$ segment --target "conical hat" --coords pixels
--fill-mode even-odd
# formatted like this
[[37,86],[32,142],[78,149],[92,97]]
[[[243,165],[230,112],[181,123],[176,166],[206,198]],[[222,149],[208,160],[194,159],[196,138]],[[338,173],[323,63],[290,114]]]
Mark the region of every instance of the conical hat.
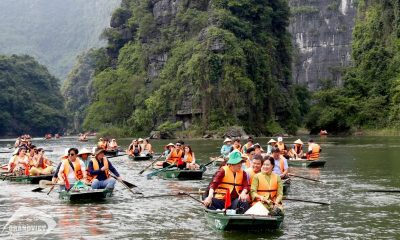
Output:
[[275,143],[278,142],[273,139],[270,139],[268,143],[268,144],[271,143]]
[[298,139],[293,143],[303,145],[303,142],[299,139]]
[[84,148],[80,150],[78,156],[85,154],[92,154],[92,152],[86,148]]
[[269,211],[268,210],[261,202],[258,202],[254,205],[243,214],[248,215],[258,215],[265,216],[269,215]]
[[224,140],[224,144],[226,142],[231,142],[233,141],[229,138],[227,138]]

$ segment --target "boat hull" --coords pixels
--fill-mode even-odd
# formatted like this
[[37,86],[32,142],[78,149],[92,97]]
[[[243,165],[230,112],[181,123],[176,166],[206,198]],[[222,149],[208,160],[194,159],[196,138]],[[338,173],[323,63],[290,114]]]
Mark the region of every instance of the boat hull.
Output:
[[265,231],[276,230],[280,228],[282,224],[284,217],[282,216],[265,216],[247,215],[239,214],[231,215],[227,215],[221,211],[217,211],[205,209],[205,213],[207,217],[208,222],[214,229],[219,230],[227,230],[250,231]]
[[175,168],[169,169],[158,173],[157,175],[162,178],[167,179],[189,180],[201,180],[204,172],[205,172],[206,168],[204,166],[202,169],[196,170],[183,170]]
[[146,161],[152,159],[152,156],[129,156],[129,159],[135,161]]
[[74,191],[72,190],[68,192],[67,191],[63,191],[59,192],[59,199],[66,200],[71,202],[82,201],[86,201],[93,202],[105,200],[107,198],[111,197],[113,192],[112,190],[104,189],[97,189],[93,190],[86,190]]
[[46,180],[51,181],[53,176],[54,175],[50,174],[48,175],[30,176],[10,176],[6,178],[8,180],[12,182],[24,183],[33,184],[39,184],[39,181],[42,180]]
[[115,157],[117,156],[119,151],[117,150],[107,150],[104,152],[105,156],[107,156],[112,157],[110,156]]
[[289,167],[299,167],[316,168],[320,168],[325,166],[326,162],[325,160],[288,160],[288,163]]

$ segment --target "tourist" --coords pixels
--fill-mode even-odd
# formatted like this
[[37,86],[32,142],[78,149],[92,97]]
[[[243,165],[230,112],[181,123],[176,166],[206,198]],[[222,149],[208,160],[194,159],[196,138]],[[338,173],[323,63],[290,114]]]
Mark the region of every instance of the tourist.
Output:
[[275,162],[274,163],[274,167],[273,172],[279,175],[281,179],[282,179],[288,178],[288,165],[287,161],[281,154],[281,150],[278,148],[274,148],[272,151],[272,156]]
[[221,148],[220,152],[223,158],[229,157],[228,156],[229,154],[232,150],[232,140],[230,138],[226,138],[223,143],[224,143],[222,147]]
[[307,160],[318,160],[320,156],[321,148],[319,144],[315,143],[313,139],[310,139],[308,142]]
[[303,150],[303,142],[299,139],[297,139],[294,143],[292,147],[288,153],[289,157],[293,159],[301,159],[303,156],[304,155]]
[[86,169],[84,164],[78,157],[78,153],[79,153],[78,149],[74,148],[70,148],[68,151],[68,157],[66,160],[63,156],[63,159],[60,168],[58,172],[58,178],[59,182],[63,185],[60,185],[60,190],[68,190],[74,185],[76,181],[81,181],[85,182],[86,180]]
[[[106,189],[113,190],[115,186],[116,180],[123,181],[117,170],[113,166],[111,162],[105,157],[104,153],[104,149],[99,148],[95,150],[95,155],[89,164],[89,171],[90,177],[92,181],[91,185],[92,189]],[[111,172],[115,175],[116,179],[111,176]]]

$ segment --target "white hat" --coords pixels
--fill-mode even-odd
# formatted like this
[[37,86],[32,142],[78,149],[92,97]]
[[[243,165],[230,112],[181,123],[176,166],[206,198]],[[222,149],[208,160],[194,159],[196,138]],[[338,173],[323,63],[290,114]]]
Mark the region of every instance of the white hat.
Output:
[[293,143],[303,145],[303,142],[299,139],[298,139]]
[[268,145],[270,143],[275,143],[277,142],[273,139],[271,139],[268,141]]
[[166,145],[167,147],[170,146],[176,146],[172,143],[168,143],[170,144]]
[[139,142],[144,140],[141,138],[138,139]]
[[223,143],[229,142],[233,142],[232,141],[230,138],[226,138]]
[[283,140],[283,138],[281,137],[279,137],[277,138],[278,142],[282,142]]
[[85,154],[92,154],[92,152],[86,148],[84,148],[80,150],[78,156]]

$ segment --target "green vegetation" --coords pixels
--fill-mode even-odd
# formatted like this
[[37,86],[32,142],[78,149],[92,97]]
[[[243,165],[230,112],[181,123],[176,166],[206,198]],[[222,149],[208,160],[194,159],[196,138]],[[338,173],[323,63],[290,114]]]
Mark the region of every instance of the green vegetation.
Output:
[[0,95],[0,104],[1,108],[0,115],[0,136],[27,133],[43,136],[46,133],[52,133],[61,132],[65,126],[66,120],[63,103],[63,99],[61,95],[57,79],[49,74],[48,70],[44,66],[40,65],[31,57],[26,55],[20,56],[13,55],[9,57],[0,55],[0,87],[2,91]]
[[312,108],[307,120],[307,127],[314,132],[325,129],[331,132],[347,132],[351,129],[378,129],[387,128],[391,129],[400,127],[400,13],[400,9],[397,1],[389,0],[375,1],[359,1],[358,17],[353,34],[352,54],[354,65],[346,70],[343,88],[332,87],[328,84],[320,91],[314,94],[314,99],[316,103]]
[[111,21],[112,28],[107,29],[103,35],[108,41],[107,52],[109,57],[102,62],[110,64],[100,67],[93,83],[93,99],[83,125],[85,129],[98,131],[115,127],[131,134],[139,132],[147,133],[163,126],[179,121],[178,111],[191,112],[198,109],[202,114],[192,114],[192,129],[201,129],[202,133],[234,125],[244,126],[246,131],[255,134],[270,134],[273,129],[284,129],[293,134],[301,122],[302,114],[297,96],[302,96],[290,83],[291,43],[287,28],[289,21],[289,8],[286,1],[219,0],[210,2],[205,0],[196,1],[188,0],[180,1],[174,14],[170,11],[156,12],[154,3],[149,0],[123,0],[120,8],[114,12]]
[[34,0],[0,0],[1,15],[0,28],[0,54],[27,54],[32,56],[47,67],[51,73],[62,80],[64,80],[73,67],[76,56],[94,47],[104,46],[105,42],[100,40],[99,37],[104,28],[109,26],[111,13],[119,4],[120,0],[97,0],[93,1],[77,0]]

